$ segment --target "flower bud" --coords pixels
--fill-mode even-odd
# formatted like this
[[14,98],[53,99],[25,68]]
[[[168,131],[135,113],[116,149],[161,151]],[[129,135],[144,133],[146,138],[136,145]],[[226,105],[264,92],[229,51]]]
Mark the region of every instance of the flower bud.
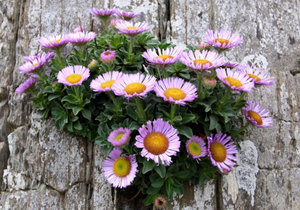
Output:
[[203,83],[204,87],[206,87],[208,89],[212,89],[216,86],[217,82],[217,81],[214,77],[210,76],[205,76],[203,79]]
[[198,48],[201,50],[203,50],[208,48],[212,45],[210,45],[206,43],[200,43],[199,45],[198,43]]
[[162,208],[166,207],[166,204],[167,202],[165,198],[161,196],[157,196],[154,201],[154,206],[157,208]]
[[113,50],[108,50],[104,51],[102,54],[101,52],[100,59],[101,61],[105,63],[112,63],[114,61],[116,52]]
[[88,65],[88,67],[90,70],[94,70],[97,69],[98,65],[98,61],[94,59],[92,59]]

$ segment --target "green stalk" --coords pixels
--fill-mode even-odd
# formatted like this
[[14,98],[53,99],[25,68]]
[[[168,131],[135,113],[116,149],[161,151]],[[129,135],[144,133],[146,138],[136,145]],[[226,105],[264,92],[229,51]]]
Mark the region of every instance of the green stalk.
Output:
[[59,63],[59,67],[62,68],[64,67],[61,56],[61,53],[59,48],[54,48],[54,50],[57,56]]
[[171,103],[170,118],[170,123],[172,124],[173,121],[175,116],[176,108],[176,104],[175,103]]
[[238,131],[234,132],[231,136],[233,137],[241,133],[249,127],[250,123],[248,121],[247,124],[239,129]]
[[130,36],[130,41],[128,53],[128,57],[130,57],[132,53],[133,45],[134,41],[134,37],[132,36]]
[[234,103],[234,107],[238,105],[239,102],[243,99],[246,94],[246,92],[242,92],[242,93],[237,99],[235,105]]
[[141,118],[143,122],[146,122],[147,120],[146,114],[140,101],[138,97],[134,97],[135,103],[137,107]]
[[226,92],[225,94],[220,101],[221,104],[223,104],[229,96],[231,92],[231,90],[232,89],[228,88],[227,87]]
[[112,101],[115,107],[117,112],[121,111],[120,110],[120,106],[115,97],[115,96],[112,91],[107,92],[108,95]]
[[201,102],[205,97],[205,94],[202,86],[203,74],[200,72],[197,73],[198,77],[198,97]]
[[156,67],[160,80],[162,80],[162,77],[161,77],[159,65],[156,65]]

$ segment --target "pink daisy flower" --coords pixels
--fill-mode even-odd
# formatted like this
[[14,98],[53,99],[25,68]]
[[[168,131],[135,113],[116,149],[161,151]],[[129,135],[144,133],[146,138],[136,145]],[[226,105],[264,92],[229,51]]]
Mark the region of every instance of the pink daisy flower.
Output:
[[192,136],[186,143],[186,149],[189,155],[190,155],[195,159],[198,161],[199,159],[200,161],[200,157],[205,157],[207,154],[207,150],[206,145],[204,141],[201,137],[196,136]]
[[262,71],[258,68],[254,69],[249,65],[248,65],[238,68],[242,71],[247,74],[252,79],[254,83],[259,85],[263,85],[268,86],[266,85],[271,85],[275,82],[274,81],[270,76],[270,75]]
[[90,13],[100,18],[107,18],[112,15],[115,14],[116,10],[117,9],[102,9],[92,8],[90,11]]
[[235,71],[227,68],[227,69],[220,68],[216,70],[216,73],[219,80],[220,80],[226,85],[232,89],[238,91],[243,91],[247,92],[251,91],[254,87],[254,83],[252,79],[246,74],[240,71]]
[[24,73],[28,73],[36,70],[40,68],[44,65],[53,57],[54,57],[55,53],[54,52],[50,52],[48,53],[44,53],[34,56],[32,56],[24,57],[24,60],[27,61],[27,62],[23,64],[23,65],[19,67],[20,72],[24,74]]
[[119,19],[112,19],[110,22],[110,26],[115,27],[117,23],[119,23],[125,20]]
[[183,52],[181,57],[180,60],[183,64],[192,69],[197,70],[204,70],[210,72],[209,69],[212,69],[223,65],[224,64],[224,60],[222,56],[214,52],[205,50],[201,52],[200,50],[197,50],[194,52],[190,50],[187,54],[187,52]]
[[220,132],[221,133],[215,134],[210,134],[212,135],[207,137],[208,143],[208,155],[210,158],[213,165],[218,167],[221,172],[226,174],[229,173],[236,164],[237,159],[234,155],[238,153],[237,149],[233,142],[228,142],[231,140],[231,136],[227,136],[227,135]]
[[131,133],[130,129],[121,127],[115,130],[114,130],[109,134],[108,139],[108,140],[113,146],[118,147],[125,145],[129,140],[130,138],[130,133]]
[[132,19],[133,18],[142,15],[139,13],[128,12],[124,11],[116,10],[115,13],[118,17],[123,18],[125,19],[123,20],[127,20],[127,21]]
[[102,170],[105,177],[109,183],[113,185],[113,187],[124,188],[130,185],[133,181],[138,171],[137,166],[138,168],[138,165],[135,159],[135,155],[128,155],[120,156],[122,152],[122,149],[116,148],[109,153],[108,158],[107,158],[103,161]]
[[74,44],[83,44],[91,41],[96,38],[96,33],[94,32],[75,32],[77,33],[72,33],[68,35],[69,39],[69,43],[70,42]]
[[111,88],[113,84],[114,84],[116,80],[120,79],[123,75],[123,73],[121,72],[115,71],[111,71],[113,72],[108,72],[98,76],[97,78],[91,81],[90,87],[93,91],[98,92],[105,92],[113,90]]
[[83,66],[77,65],[73,66],[70,66],[63,68],[60,72],[59,71],[57,76],[58,82],[68,86],[74,86],[81,85],[83,81],[87,80],[90,75],[90,73],[89,69]]
[[180,142],[177,130],[171,125],[167,122],[161,119],[157,119],[152,122],[150,121],[147,122],[147,128],[144,124],[139,130],[139,135],[136,136],[136,141],[135,146],[138,148],[142,148],[141,156],[147,158],[147,160],[152,159],[155,163],[159,164],[163,164],[170,165],[172,161],[170,156],[174,156],[179,150],[180,146]]
[[246,117],[251,123],[257,127],[263,128],[266,127],[272,127],[273,123],[268,110],[263,108],[262,106],[257,103],[256,103],[249,101],[248,101],[245,107],[245,113]]
[[123,22],[117,23],[115,27],[119,30],[119,33],[124,34],[131,35],[135,35],[149,30],[150,29],[146,22],[139,22],[134,24],[134,23],[126,21],[121,21]]
[[[162,65],[166,65],[175,63],[176,62],[180,59],[182,52],[183,51],[179,48],[175,47],[176,48],[169,48],[161,50],[160,48],[157,48],[157,51],[154,49],[149,49],[145,52],[144,52],[142,56],[149,62],[152,64]],[[158,51],[158,53],[156,52]]]
[[156,78],[148,74],[146,75],[139,73],[136,74],[124,74],[123,77],[118,80],[112,85],[112,89],[115,94],[116,95],[121,96],[125,96],[126,98],[137,97],[142,97],[146,96],[146,94],[154,89],[154,86],[156,82]]
[[30,77],[21,84],[20,84],[18,88],[16,88],[15,92],[21,94],[19,93],[23,93],[36,83],[37,81],[36,79],[37,75],[34,75]]
[[116,55],[116,51],[112,50],[107,50],[103,52],[102,52],[100,56],[100,60],[105,63],[112,63],[110,62],[114,61]]
[[165,102],[166,101],[172,102],[176,104],[185,105],[185,102],[190,102],[197,98],[197,87],[191,83],[190,82],[186,82],[183,80],[184,79],[171,77],[172,78],[166,78],[161,80],[156,83],[155,87],[155,91],[157,96],[163,98]]
[[65,45],[69,42],[69,37],[65,35],[60,35],[56,36],[46,37],[41,37],[39,41],[39,42],[41,46],[41,47],[46,48],[56,48],[61,47]]
[[77,26],[79,27],[75,28],[73,32],[75,33],[79,32],[83,32],[87,30],[86,29],[85,26]]
[[240,45],[242,42],[243,41],[241,37],[237,34],[236,33],[232,34],[231,31],[222,30],[214,32],[215,31],[210,30],[205,34],[204,38],[207,43],[217,48],[225,49]]

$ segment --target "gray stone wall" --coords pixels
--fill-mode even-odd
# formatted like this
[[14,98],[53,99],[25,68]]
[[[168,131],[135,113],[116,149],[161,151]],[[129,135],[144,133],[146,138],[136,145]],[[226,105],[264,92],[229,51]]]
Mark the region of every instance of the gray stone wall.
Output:
[[160,38],[166,38],[178,44],[198,44],[203,34],[209,29],[229,29],[240,33],[244,39],[243,45],[227,53],[227,57],[236,61],[245,63],[250,62],[268,72],[275,78],[275,86],[257,89],[248,96],[252,100],[259,101],[270,110],[274,118],[274,127],[266,129],[249,128],[245,139],[240,139],[241,149],[238,165],[231,173],[206,184],[203,188],[197,186],[193,188],[186,186],[184,197],[175,197],[168,208],[175,209],[287,209],[300,210],[300,115],[300,68],[297,61],[300,57],[300,2],[295,0],[250,1],[242,0],[209,0],[205,1],[185,0],[142,0],[138,1],[108,0],[0,0],[0,147],[0,209],[145,209],[139,201],[123,203],[117,206],[120,195],[107,184],[101,172],[102,152],[98,146],[79,138],[72,138],[62,132],[58,132],[51,120],[43,121],[39,112],[32,109],[32,104],[26,94],[20,95],[14,93],[15,88],[25,79],[19,72],[18,67],[22,64],[24,55],[33,55],[41,51],[38,42],[39,36],[71,32],[78,24],[78,16],[89,29],[99,30],[100,24],[89,12],[89,8],[94,7],[102,8],[113,7],[135,11],[144,14],[138,19],[148,21],[152,26],[152,32]]

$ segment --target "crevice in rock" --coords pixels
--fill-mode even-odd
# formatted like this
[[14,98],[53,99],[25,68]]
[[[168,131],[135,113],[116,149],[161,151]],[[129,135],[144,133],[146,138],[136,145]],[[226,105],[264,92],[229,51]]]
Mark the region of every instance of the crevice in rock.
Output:
[[168,31],[168,27],[170,27],[169,29],[169,33],[171,33],[171,26],[169,26],[171,14],[171,5],[170,0],[164,0],[162,1],[158,1],[158,23],[159,21],[158,30],[158,39],[161,41],[167,38]]
[[222,175],[219,173],[217,173],[216,178],[215,190],[216,202],[216,209],[219,210],[223,210],[224,208],[223,202],[222,185],[223,185],[222,182]]
[[93,192],[94,177],[93,174],[92,176],[95,165],[94,167],[94,143],[93,143],[86,141],[85,147],[86,147],[85,149],[87,152],[88,153],[86,157],[86,165],[85,178],[87,187],[86,188],[86,193],[85,193],[87,196],[85,202],[86,202],[85,205],[87,208],[87,209],[91,209],[91,202],[90,202],[92,198]]
[[210,29],[215,30],[215,11],[214,6],[215,8],[215,2],[214,0],[210,0],[210,4],[209,13],[210,14],[209,17]]

